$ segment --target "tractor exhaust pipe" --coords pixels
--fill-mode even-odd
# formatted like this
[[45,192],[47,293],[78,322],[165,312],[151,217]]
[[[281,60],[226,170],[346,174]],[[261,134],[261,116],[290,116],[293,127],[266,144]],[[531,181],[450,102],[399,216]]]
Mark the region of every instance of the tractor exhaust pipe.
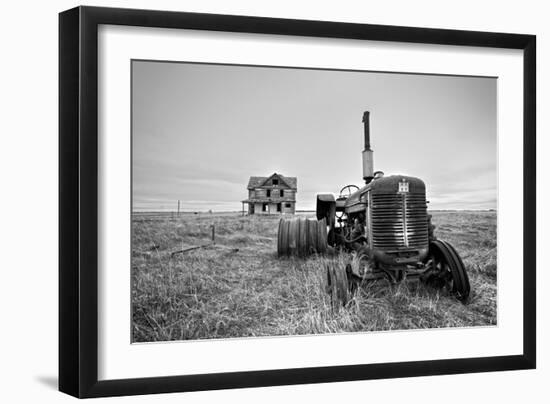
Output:
[[373,152],[370,145],[370,112],[365,110],[362,121],[364,124],[364,149],[362,153],[363,171],[363,178],[366,184],[370,183],[374,177],[373,160]]

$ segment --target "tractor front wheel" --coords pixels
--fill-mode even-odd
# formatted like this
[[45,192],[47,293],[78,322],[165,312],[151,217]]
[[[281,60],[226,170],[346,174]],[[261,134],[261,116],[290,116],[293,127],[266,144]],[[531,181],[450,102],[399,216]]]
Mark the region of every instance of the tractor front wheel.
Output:
[[464,265],[459,255],[452,245],[447,242],[439,240],[431,242],[429,248],[432,259],[433,267],[433,273],[429,283],[435,286],[444,287],[454,296],[463,303],[467,301],[470,293],[470,285],[468,276]]
[[327,282],[327,291],[330,297],[332,307],[336,309],[346,305],[349,300],[349,288],[346,270],[341,265],[333,264],[326,264]]

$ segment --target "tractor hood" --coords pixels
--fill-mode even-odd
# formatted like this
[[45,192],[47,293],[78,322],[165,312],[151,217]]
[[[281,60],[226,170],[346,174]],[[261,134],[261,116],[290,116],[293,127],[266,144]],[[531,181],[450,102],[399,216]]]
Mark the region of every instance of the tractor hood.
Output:
[[366,192],[370,190],[374,194],[386,194],[409,193],[425,193],[425,183],[419,178],[402,175],[391,175],[372,180],[371,182],[358,190],[346,199],[344,206],[347,210],[355,211],[361,207],[364,208],[366,201]]
[[383,194],[406,193],[406,192],[413,193],[425,193],[425,183],[419,178],[402,175],[393,175],[376,179],[375,179],[362,189],[368,190],[369,189],[375,194]]

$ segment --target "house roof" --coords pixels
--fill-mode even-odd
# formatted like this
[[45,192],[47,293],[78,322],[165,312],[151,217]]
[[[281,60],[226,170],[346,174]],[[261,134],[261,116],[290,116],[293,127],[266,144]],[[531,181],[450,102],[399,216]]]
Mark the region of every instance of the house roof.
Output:
[[296,190],[297,188],[297,177],[287,177],[280,174],[275,173],[271,175],[266,177],[255,176],[251,176],[248,184],[247,189],[254,189],[262,186],[271,178],[275,176],[279,178],[288,185],[289,188]]

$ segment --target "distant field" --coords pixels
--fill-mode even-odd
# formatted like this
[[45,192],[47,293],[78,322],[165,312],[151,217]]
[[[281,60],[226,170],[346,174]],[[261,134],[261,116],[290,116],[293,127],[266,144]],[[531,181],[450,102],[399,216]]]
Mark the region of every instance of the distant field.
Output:
[[[329,260],[335,265],[345,265],[351,254],[328,257],[315,256],[305,259],[276,257],[278,216],[242,216],[236,213],[188,213],[177,216],[171,213],[155,212],[134,214],[132,222],[132,301],[133,313],[132,338],[134,342],[307,334],[381,330],[495,325],[497,316],[496,211],[433,211],[432,215],[437,237],[452,243],[461,255],[469,275],[472,289],[468,305],[463,305],[443,291],[428,288],[415,282],[391,288],[383,281],[360,290],[350,304],[339,311],[332,310],[329,298],[325,291],[326,282],[323,264]],[[172,256],[172,252],[210,243],[211,225],[215,226],[215,244]]]

